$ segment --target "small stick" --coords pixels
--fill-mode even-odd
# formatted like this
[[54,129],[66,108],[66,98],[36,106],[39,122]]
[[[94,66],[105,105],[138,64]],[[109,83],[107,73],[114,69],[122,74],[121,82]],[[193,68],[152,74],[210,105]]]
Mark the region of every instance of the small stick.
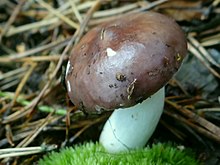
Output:
[[95,4],[89,9],[85,17],[83,22],[81,23],[80,28],[78,32],[78,34],[75,41],[75,44],[77,44],[82,36],[86,26],[87,26],[88,23],[93,14],[100,6],[102,0],[97,0]]
[[172,106],[177,110],[187,117],[188,117],[195,122],[199,124],[208,130],[212,133],[216,135],[218,137],[220,137],[220,128],[212,123],[203,118],[189,110],[171,101],[167,99],[166,98],[165,102]]
[[33,140],[43,129],[47,124],[49,124],[52,118],[52,114],[54,113],[50,113],[46,118],[44,118],[42,122],[37,126],[35,130],[33,130],[33,133],[28,136],[19,143],[16,147],[17,148],[21,147],[25,147],[29,145]]
[[24,76],[21,80],[19,84],[16,89],[14,97],[11,103],[11,106],[14,106],[15,103],[17,98],[19,95],[24,86],[31,74],[34,70],[37,65],[35,64],[37,63],[31,63],[30,67],[27,72],[26,72]]
[[195,45],[193,46],[195,47],[201,52],[201,56],[202,55],[212,64],[219,68],[220,68],[220,64],[219,64],[215,61],[207,50],[191,35],[193,34],[189,34],[188,37],[189,41],[193,44],[191,45]]
[[186,138],[186,134],[185,136],[182,132],[179,131],[175,128],[170,125],[164,121],[165,120],[160,119],[160,123],[165,127],[173,134],[179,139],[183,141],[184,141],[184,138]]
[[[20,53],[12,54],[7,57],[5,57],[3,56],[4,59],[7,58],[12,61],[13,61],[17,59],[29,56],[43,51],[46,50],[56,47],[61,46],[59,47],[63,47],[67,45],[67,44],[70,40],[70,38],[66,38],[68,39],[65,39],[61,41],[56,41],[49,43],[49,44],[37,47],[38,48],[31,49],[22,53]],[[1,60],[1,56],[0,58]]]
[[109,10],[97,11],[95,12],[93,18],[107,17],[121,14],[131,11],[133,11],[133,10],[138,8],[139,6],[138,2],[137,2],[135,3],[134,3],[123,6],[117,8],[107,9]]
[[49,151],[53,150],[57,148],[57,145],[41,145],[43,146],[35,147],[28,147],[18,148],[14,148],[0,149],[0,159],[5,158],[13,157],[24,156],[28,155],[33,154]]
[[[13,141],[13,134],[11,128],[12,127],[8,124],[5,125],[6,137],[7,139],[9,144],[12,146],[14,146],[15,145]],[[1,155],[1,151],[0,153]]]
[[26,1],[27,0],[22,0],[20,1],[19,2],[19,3],[14,10],[5,26],[4,27],[1,33],[0,38],[0,43],[2,41],[2,37],[6,34],[9,29],[10,25],[13,23],[17,16],[22,6]]
[[201,127],[198,126],[192,123],[188,120],[177,114],[174,114],[168,111],[165,111],[164,113],[172,117],[178,121],[180,121],[188,125],[193,128],[193,129],[197,131],[203,135],[209,138],[214,140],[219,143],[220,143],[220,136],[214,134]]
[[[60,57],[60,55],[51,55],[49,56],[35,56],[27,57],[16,59],[14,59],[14,62],[39,62],[54,61],[58,61]],[[11,60],[7,57],[0,57],[0,63],[8,63],[10,62],[11,64]],[[65,56],[64,60],[67,60],[68,58],[69,57]]]
[[62,20],[69,25],[75,29],[79,29],[79,25],[62,14],[56,10],[48,4],[42,0],[36,0],[40,5],[44,7],[49,11]]
[[69,139],[70,144],[71,143],[77,138],[87,129],[93,125],[98,123],[102,121],[104,121],[102,120],[106,118],[106,117],[104,114],[103,116],[94,120],[90,122],[82,128],[75,134],[74,135],[74,136]]
[[203,58],[205,57],[202,57],[200,52],[193,47],[191,43],[188,42],[188,48],[191,53],[198,58],[203,65],[214,75],[218,78],[220,79],[220,74],[212,68],[211,68],[209,63],[207,63],[205,59]]
[[210,46],[218,44],[220,44],[220,34],[218,31],[217,33],[219,33],[219,34],[215,34],[211,36],[206,37],[202,39],[201,40],[201,45],[204,46]]
[[43,20],[36,22],[27,24],[12,28],[9,28],[8,32],[4,35],[7,37],[9,37],[16,34],[26,32],[32,30],[36,30],[44,27],[45,26],[53,25],[54,24],[58,23],[59,19],[57,18],[53,18],[51,19]]
[[78,10],[74,1],[75,0],[69,0],[69,2],[71,5],[73,12],[80,23],[82,23],[82,18]]
[[28,69],[26,68],[19,68],[8,72],[1,75],[0,76],[0,80],[6,79],[12,76],[15,76],[17,74],[23,73]]
[[167,2],[168,1],[170,0],[158,0],[156,1],[155,1],[151,3],[146,6],[136,10],[132,11],[133,12],[140,12],[149,10],[155,7]]

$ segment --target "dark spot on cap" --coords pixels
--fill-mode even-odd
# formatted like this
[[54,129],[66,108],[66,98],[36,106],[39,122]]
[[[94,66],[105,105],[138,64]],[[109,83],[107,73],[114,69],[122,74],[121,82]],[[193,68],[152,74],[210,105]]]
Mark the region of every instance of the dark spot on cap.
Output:
[[165,45],[166,47],[170,47],[172,46],[166,43]]
[[119,81],[125,81],[126,80],[126,76],[124,74],[120,73],[116,73],[116,79]]
[[122,99],[123,101],[125,98],[126,97],[122,94],[120,94],[120,96]]
[[111,88],[115,86],[113,84],[109,84],[110,89]]

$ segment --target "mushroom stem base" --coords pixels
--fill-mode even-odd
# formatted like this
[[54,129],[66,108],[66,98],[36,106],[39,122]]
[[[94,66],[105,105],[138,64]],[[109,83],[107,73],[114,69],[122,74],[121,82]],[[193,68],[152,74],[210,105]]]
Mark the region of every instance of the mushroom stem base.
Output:
[[121,109],[116,109],[112,114],[105,124],[100,136],[100,142],[105,148],[108,152],[113,153],[133,149],[140,148],[144,147],[147,142],[153,133],[158,123],[163,110],[165,96],[164,87],[157,92],[149,98],[142,102],[132,107]]

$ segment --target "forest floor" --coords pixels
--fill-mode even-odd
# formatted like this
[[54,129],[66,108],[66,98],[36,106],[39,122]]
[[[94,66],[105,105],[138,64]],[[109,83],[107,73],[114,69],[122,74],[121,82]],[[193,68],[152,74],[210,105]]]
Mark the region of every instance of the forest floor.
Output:
[[[54,145],[61,147],[72,145],[87,141],[97,141],[102,127],[110,113],[99,115],[86,115],[75,107],[69,100],[62,79],[70,52],[73,47],[88,30],[102,23],[116,18],[126,13],[154,11],[173,17],[182,28],[187,36],[188,48],[188,55],[179,71],[166,86],[166,97],[164,111],[158,126],[150,142],[173,142],[192,149],[196,154],[198,159],[208,165],[215,165],[220,164],[220,41],[220,0],[161,0],[151,1],[117,0],[113,1],[107,0],[35,0],[31,1],[21,0],[0,0],[0,149],[11,149],[6,155],[0,154],[0,164],[32,164],[40,159],[48,149],[55,149]],[[21,156],[15,152],[15,148],[24,148]],[[28,151],[27,147],[36,146],[32,151]],[[47,145],[47,149],[41,150],[43,144]]]

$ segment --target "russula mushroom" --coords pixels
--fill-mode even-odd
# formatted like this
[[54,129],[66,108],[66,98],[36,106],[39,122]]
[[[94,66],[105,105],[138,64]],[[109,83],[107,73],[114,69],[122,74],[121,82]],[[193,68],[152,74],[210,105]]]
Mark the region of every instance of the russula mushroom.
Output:
[[89,31],[73,49],[67,66],[66,77],[66,82],[69,98],[80,109],[88,113],[100,113],[104,111],[114,111],[106,123],[101,134],[100,139],[101,144],[110,152],[118,152],[124,150],[143,147],[153,133],[162,113],[164,102],[164,87],[178,69],[187,52],[186,39],[181,29],[173,19],[158,13],[152,12],[138,13],[123,16],[115,20],[96,27]]

